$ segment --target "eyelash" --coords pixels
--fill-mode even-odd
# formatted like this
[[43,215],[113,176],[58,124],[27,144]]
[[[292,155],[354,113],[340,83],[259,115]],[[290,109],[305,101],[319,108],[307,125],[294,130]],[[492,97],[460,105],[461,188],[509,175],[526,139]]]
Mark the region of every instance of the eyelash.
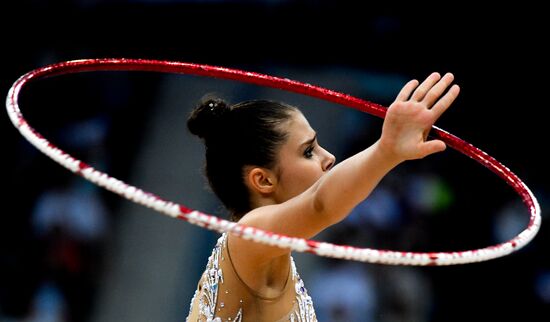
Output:
[[314,148],[314,146],[312,145],[308,147],[304,152],[304,156],[309,159],[312,158],[313,155],[312,155]]

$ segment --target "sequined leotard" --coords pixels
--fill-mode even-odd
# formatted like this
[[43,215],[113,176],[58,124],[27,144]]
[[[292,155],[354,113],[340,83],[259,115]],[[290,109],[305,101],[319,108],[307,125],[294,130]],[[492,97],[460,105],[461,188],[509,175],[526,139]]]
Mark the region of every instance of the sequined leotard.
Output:
[[284,322],[288,321],[303,322],[317,322],[311,297],[309,296],[299,275],[296,270],[294,261],[291,256],[289,274],[284,288],[279,296],[272,298],[266,298],[256,293],[243,282],[235,270],[227,246],[227,234],[223,234],[218,240],[209,259],[205,270],[200,280],[196,291],[192,300],[187,322],[246,322],[250,321],[257,322]]

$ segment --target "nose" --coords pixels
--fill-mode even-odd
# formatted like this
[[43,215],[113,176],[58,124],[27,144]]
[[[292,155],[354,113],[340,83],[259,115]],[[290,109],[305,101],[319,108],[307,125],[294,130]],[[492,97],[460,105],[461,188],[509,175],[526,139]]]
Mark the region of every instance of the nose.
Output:
[[335,162],[335,157],[331,153],[326,150],[323,149],[325,155],[323,159],[322,166],[323,171],[328,171],[334,166]]

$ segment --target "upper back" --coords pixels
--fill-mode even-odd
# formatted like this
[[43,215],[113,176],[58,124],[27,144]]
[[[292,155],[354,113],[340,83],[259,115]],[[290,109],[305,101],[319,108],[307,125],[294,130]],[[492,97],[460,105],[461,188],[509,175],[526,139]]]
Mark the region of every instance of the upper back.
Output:
[[[239,275],[232,260],[227,241],[227,234],[223,234],[218,241],[214,249],[199,283],[197,290],[191,304],[191,310],[187,321],[206,321],[210,319],[214,321],[252,321],[256,322],[303,321],[316,321],[313,304],[298,274],[292,256],[290,259],[287,277],[280,292],[269,297],[261,294],[247,285]],[[243,250],[231,250],[231,252]]]

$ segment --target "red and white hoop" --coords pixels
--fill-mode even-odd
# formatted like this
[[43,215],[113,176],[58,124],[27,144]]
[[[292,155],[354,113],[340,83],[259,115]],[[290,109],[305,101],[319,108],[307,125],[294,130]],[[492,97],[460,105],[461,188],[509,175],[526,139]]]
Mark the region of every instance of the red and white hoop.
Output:
[[10,89],[6,101],[7,110],[13,124],[27,140],[42,152],[66,168],[92,182],[132,201],[173,217],[185,220],[193,224],[212,230],[232,233],[257,242],[291,249],[296,251],[312,253],[321,256],[392,265],[415,265],[413,266],[463,264],[484,261],[504,256],[518,250],[530,242],[539,231],[541,222],[540,207],[534,195],[524,183],[511,171],[491,156],[463,140],[445,131],[434,126],[431,135],[444,141],[449,146],[475,160],[496,174],[509,184],[519,194],[530,213],[530,219],[527,227],[515,237],[505,242],[479,249],[463,251],[421,253],[384,250],[351,247],[290,237],[242,225],[194,210],[173,202],[164,200],[157,196],[112,177],[71,156],[51,143],[31,127],[23,117],[18,104],[18,99],[22,89],[28,82],[42,78],[59,75],[90,71],[145,71],[194,75],[227,79],[280,89],[318,98],[349,107],[384,118],[386,111],[385,107],[355,97],[312,85],[266,75],[221,67],[180,62],[133,59],[86,59],[63,62],[46,66],[29,72],[19,78]]

